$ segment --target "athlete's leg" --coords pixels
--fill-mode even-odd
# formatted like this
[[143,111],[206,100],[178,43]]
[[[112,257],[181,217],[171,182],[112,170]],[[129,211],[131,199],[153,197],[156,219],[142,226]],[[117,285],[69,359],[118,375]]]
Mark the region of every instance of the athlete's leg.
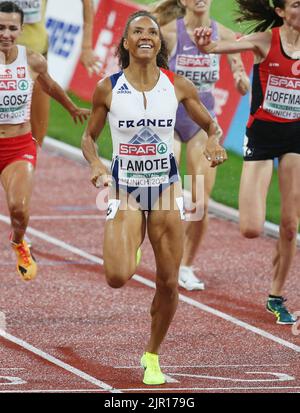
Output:
[[156,290],[151,309],[151,315],[152,319],[150,340],[145,350],[150,353],[158,353],[160,344],[161,344],[167,332],[176,310],[178,302],[178,271],[182,256],[183,246],[183,225],[180,214],[175,199],[181,195],[180,183],[173,185],[168,189],[163,192],[162,197],[170,197],[171,203],[171,210],[154,210],[150,212],[147,222],[148,235],[154,251],[156,262]]
[[35,82],[33,91],[31,111],[31,121],[32,133],[33,137],[37,140],[40,146],[42,146],[43,140],[46,135],[48,127],[48,123],[50,106],[50,99],[49,95],[44,92],[39,82]]
[[280,232],[280,238],[277,245],[276,256],[274,260],[274,272],[271,290],[271,294],[277,296],[281,296],[283,287],[294,256],[296,251],[297,234],[300,215],[300,186],[299,182],[300,170],[300,155],[296,154],[286,154],[280,160],[278,169],[279,179],[279,184],[281,195],[281,209]]
[[34,168],[31,163],[24,161],[17,161],[7,166],[3,171],[1,175],[1,181],[6,193],[8,207],[11,219],[12,231],[12,241],[18,245],[23,239],[29,219],[29,210],[34,178]]
[[[210,195],[214,185],[216,174],[216,168],[211,168],[209,163],[203,153],[206,144],[207,136],[205,132],[201,130],[187,143],[187,172],[192,178],[192,200],[194,205],[202,204],[203,190],[204,189],[204,205],[201,205],[204,211],[203,218],[200,220],[191,221],[186,224],[182,265],[187,266],[192,266],[197,251],[207,230],[208,222],[208,204]],[[204,176],[204,187],[201,187],[203,180],[197,180],[197,176]]]
[[248,238],[254,238],[259,236],[262,232],[265,219],[266,209],[266,202],[267,194],[272,175],[273,165],[273,160],[264,160],[262,161],[244,161],[241,179],[240,183],[239,198],[240,228],[242,235]]
[[104,246],[104,266],[106,278],[109,285],[114,288],[120,288],[134,275],[137,264],[137,251],[144,239],[145,235],[145,217],[144,212],[137,210],[133,210],[129,209],[123,210],[122,204],[118,210],[114,218],[107,220],[105,225]]
[[34,172],[34,168],[31,163],[24,161],[17,161],[7,166],[1,174],[1,180],[6,194],[8,207],[11,219],[12,231],[12,239],[11,237],[12,246],[17,258],[17,270],[20,276],[23,281],[29,281],[35,278],[37,271],[37,266],[28,246],[24,240],[24,236],[29,220],[29,209],[33,185]]

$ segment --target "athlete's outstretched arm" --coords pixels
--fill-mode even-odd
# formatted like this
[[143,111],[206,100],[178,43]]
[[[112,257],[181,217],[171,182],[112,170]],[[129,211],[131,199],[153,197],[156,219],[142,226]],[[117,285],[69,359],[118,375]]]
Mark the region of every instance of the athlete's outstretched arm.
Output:
[[87,119],[90,113],[89,109],[80,108],[75,105],[58,83],[54,81],[49,74],[47,70],[47,62],[45,58],[41,55],[37,53],[33,52],[28,52],[28,59],[29,65],[31,69],[37,76],[36,81],[38,81],[42,87],[43,91],[49,95],[57,101],[69,112],[73,119],[75,123],[79,122],[82,123]]
[[[245,95],[249,91],[250,87],[250,82],[249,78],[246,73],[242,59],[240,53],[236,53],[232,54],[228,54],[227,57],[235,83],[235,86],[241,95]],[[236,41],[236,34],[231,30],[219,23],[218,24],[220,40],[227,41]]]
[[211,161],[211,166],[214,167],[224,162],[227,158],[226,151],[219,143],[222,133],[221,129],[211,116],[203,104],[199,101],[198,93],[196,88],[191,81],[184,77],[179,75],[175,75],[175,89],[178,100],[183,103],[188,114],[200,127],[206,131],[208,138],[205,151],[204,153],[208,160]]
[[200,27],[194,30],[194,39],[200,51],[204,53],[218,53],[216,54],[239,53],[245,51],[250,51],[254,52],[256,56],[263,58],[267,55],[270,46],[271,34],[270,32],[260,32],[251,34],[240,38],[241,39],[223,40],[214,41],[211,39],[212,31],[210,28],[204,27]]
[[98,83],[97,87],[94,93],[92,105],[92,112],[86,129],[83,135],[81,145],[84,157],[89,162],[91,169],[91,181],[96,187],[100,187],[100,179],[104,186],[110,186],[111,179],[105,166],[101,161],[98,155],[98,149],[96,142],[105,124],[110,105],[112,88],[110,79],[107,78]]
[[88,72],[90,77],[93,73],[98,74],[100,73],[101,67],[100,59],[93,50],[93,29],[94,11],[93,0],[82,0],[83,10],[83,33],[81,53],[80,59],[82,64],[83,64]]

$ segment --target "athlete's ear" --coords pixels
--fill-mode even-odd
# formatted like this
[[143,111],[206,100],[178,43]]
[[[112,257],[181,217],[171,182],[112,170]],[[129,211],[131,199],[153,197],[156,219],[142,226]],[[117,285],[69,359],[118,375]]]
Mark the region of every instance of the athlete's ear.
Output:
[[125,37],[123,40],[123,48],[124,46],[125,50],[128,50],[129,49],[128,45],[128,41]]
[[285,17],[285,13],[284,9],[278,8],[280,7],[275,7],[275,9],[274,9],[276,13],[279,17],[283,18]]

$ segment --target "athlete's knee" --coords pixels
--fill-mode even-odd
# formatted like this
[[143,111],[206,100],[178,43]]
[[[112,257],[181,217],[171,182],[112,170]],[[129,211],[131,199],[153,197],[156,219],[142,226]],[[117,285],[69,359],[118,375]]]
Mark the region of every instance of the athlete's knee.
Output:
[[125,272],[121,270],[119,271],[114,271],[106,268],[105,271],[106,280],[109,286],[116,289],[123,287],[131,276],[128,272]]
[[281,221],[280,228],[280,232],[281,236],[282,236],[289,241],[293,241],[297,236],[298,232],[298,224],[297,219],[289,218],[283,218]]
[[240,231],[243,236],[250,239],[256,238],[260,236],[262,232],[262,227],[258,225],[254,225],[240,224]]
[[172,276],[166,277],[166,276],[162,278],[158,276],[156,284],[156,288],[159,292],[164,294],[165,297],[168,297],[168,299],[171,299],[177,296],[178,292],[178,284],[177,277]]

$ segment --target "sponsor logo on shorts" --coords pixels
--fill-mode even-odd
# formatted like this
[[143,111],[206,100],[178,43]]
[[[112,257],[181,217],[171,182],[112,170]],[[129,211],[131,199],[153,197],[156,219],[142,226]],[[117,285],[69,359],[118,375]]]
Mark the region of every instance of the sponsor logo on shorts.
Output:
[[34,158],[34,156],[29,154],[25,154],[24,156],[23,154],[23,158],[30,160],[33,160]]

